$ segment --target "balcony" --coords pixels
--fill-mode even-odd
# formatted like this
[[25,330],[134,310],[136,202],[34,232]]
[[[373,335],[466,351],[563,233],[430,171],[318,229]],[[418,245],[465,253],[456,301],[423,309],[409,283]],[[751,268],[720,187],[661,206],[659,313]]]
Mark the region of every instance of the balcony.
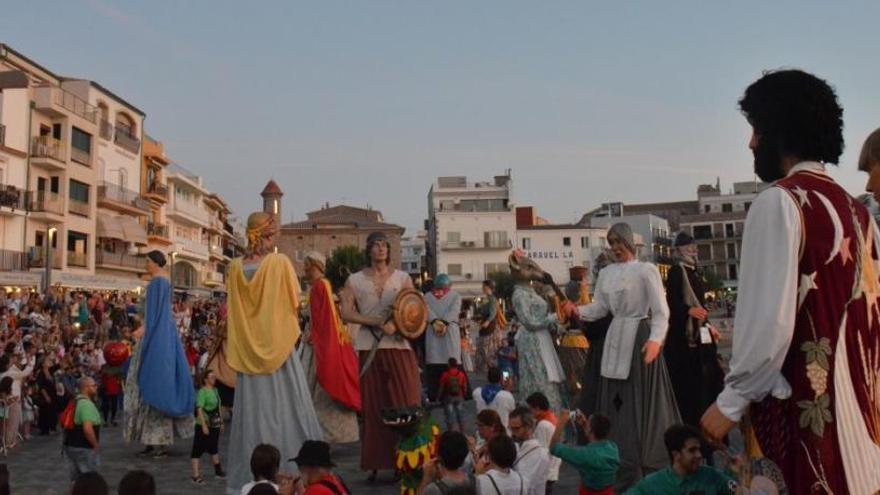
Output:
[[512,247],[510,242],[490,242],[490,243],[475,241],[462,241],[456,242],[452,241],[449,241],[441,243],[441,249],[446,251],[465,250],[506,250]]
[[33,213],[42,213],[63,216],[64,212],[63,203],[63,198],[58,194],[45,191],[28,192],[28,210]]
[[148,237],[157,238],[161,240],[165,240],[171,242],[168,234],[168,226],[163,224],[159,224],[151,222],[147,222],[147,233]]
[[31,143],[31,163],[35,166],[42,167],[53,171],[64,170],[66,166],[66,142],[47,135],[34,137]]
[[223,256],[223,250],[222,246],[218,245],[214,245],[212,244],[209,249],[209,251],[212,256],[221,257]]
[[179,237],[174,240],[178,245],[181,252],[180,254],[187,254],[201,258],[207,258],[209,254],[209,246],[199,241],[195,241],[188,239]]
[[69,198],[68,205],[68,211],[71,213],[86,217],[90,217],[90,206],[88,202],[81,201],[73,198]]
[[90,167],[92,166],[92,154],[88,151],[82,150],[74,146],[72,146],[70,150],[70,154],[71,160],[83,165]]
[[232,225],[227,222],[224,222],[223,229],[226,233],[230,235],[234,235],[234,230],[232,226]]
[[[33,268],[45,268],[46,264],[45,248],[41,247],[32,246],[28,248],[27,258],[28,260],[28,267]],[[53,248],[52,253],[53,262],[51,266],[55,269],[60,269],[62,265],[61,261],[62,257],[61,251]]]
[[235,254],[233,249],[229,248],[224,248],[223,251],[223,256],[230,259],[235,257]]
[[5,138],[6,126],[1,124],[0,125],[0,146],[5,146]]
[[0,184],[0,214],[9,213],[4,209],[9,209],[13,212],[16,210],[25,210],[25,191],[11,185]]
[[35,104],[37,109],[41,110],[54,117],[66,117],[70,114],[76,115],[93,124],[97,124],[98,118],[98,113],[97,108],[91,105],[81,98],[70,92],[60,87],[44,84],[35,88]]
[[157,200],[163,202],[167,202],[168,198],[169,191],[167,185],[157,182],[153,182],[149,184],[147,189],[146,194],[151,199]]
[[205,278],[204,283],[207,286],[219,286],[225,284],[225,277],[223,273],[217,272],[205,272],[204,277]]
[[140,140],[123,127],[117,127],[115,131],[114,142],[125,150],[137,154],[140,148]]
[[111,140],[113,136],[114,127],[109,121],[105,120],[101,120],[99,126],[99,133],[100,137],[106,140]]
[[88,266],[88,258],[87,253],[74,251],[67,251],[67,265],[69,266],[85,268]]
[[24,271],[28,269],[28,258],[27,253],[2,249],[0,249],[0,271]]
[[206,211],[197,204],[175,197],[173,203],[172,207],[167,209],[167,214],[175,217],[189,223],[202,226],[208,222]]
[[145,256],[141,255],[133,255],[123,252],[116,253],[100,250],[96,252],[96,266],[109,267],[114,267],[135,270],[133,271],[144,272],[146,268]]
[[119,211],[136,215],[149,213],[150,209],[149,205],[138,193],[109,182],[102,182],[98,187],[98,199],[99,205]]

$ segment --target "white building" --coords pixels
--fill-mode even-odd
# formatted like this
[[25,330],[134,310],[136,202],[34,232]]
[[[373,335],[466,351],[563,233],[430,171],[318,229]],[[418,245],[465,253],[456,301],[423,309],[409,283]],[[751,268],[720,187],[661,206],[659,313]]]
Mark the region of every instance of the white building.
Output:
[[493,181],[481,182],[470,182],[463,176],[438,178],[432,185],[428,195],[428,256],[430,273],[432,277],[440,273],[447,273],[458,291],[467,297],[480,295],[482,281],[494,272],[508,271],[508,258],[516,233],[516,215],[512,201],[512,179],[509,171],[504,175],[496,176]]
[[516,234],[516,246],[524,251],[528,257],[536,262],[543,270],[551,275],[556,283],[561,286],[569,280],[569,269],[578,266],[586,267],[589,274],[596,258],[606,247],[606,229],[586,227],[573,224],[563,225],[535,225],[518,227]]
[[419,231],[414,238],[407,237],[401,238],[401,270],[407,272],[415,282],[423,283],[422,276],[422,270],[425,265],[425,260],[427,233],[426,231]]
[[210,260],[210,240],[208,230],[211,225],[211,215],[204,201],[210,193],[203,185],[202,178],[177,164],[172,164],[165,171],[169,192],[169,202],[164,208],[172,243],[173,273],[173,282],[176,289],[195,295],[209,296],[211,292],[203,287],[205,274],[213,274],[215,270]]

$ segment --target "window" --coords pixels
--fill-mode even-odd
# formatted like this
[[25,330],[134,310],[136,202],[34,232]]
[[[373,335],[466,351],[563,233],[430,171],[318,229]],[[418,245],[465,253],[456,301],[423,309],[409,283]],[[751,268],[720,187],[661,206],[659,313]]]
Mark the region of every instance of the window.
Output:
[[581,237],[580,242],[581,240],[581,248],[585,249],[589,249],[590,247],[590,241],[589,237]]
[[71,131],[71,143],[72,147],[87,154],[91,154],[91,142],[92,136],[85,132],[74,126]]
[[68,257],[67,264],[73,266],[78,266],[83,267],[87,266],[87,259],[88,235],[83,233],[72,231],[68,231],[67,240],[68,240],[67,245]]
[[506,263],[485,263],[484,268],[485,276],[488,278],[491,274],[496,273],[507,273],[509,270],[509,265]]
[[725,233],[726,237],[731,238],[735,236],[735,231],[734,224],[730,223],[729,224],[725,224]]
[[530,250],[531,248],[531,239],[529,238],[523,238],[522,241],[522,249],[526,250]]
[[693,237],[696,239],[712,239],[712,230],[711,226],[707,225],[703,225],[699,226],[693,226]]
[[70,199],[84,203],[89,203],[89,187],[87,184],[71,179],[69,183],[69,197]]
[[571,245],[571,237],[563,237],[563,246],[566,247],[570,247]]
[[711,260],[712,253],[711,249],[711,245],[707,244],[701,244],[697,246],[698,248],[698,258],[701,260],[707,261]]
[[447,275],[452,276],[461,276],[462,274],[462,265],[460,264],[448,264],[447,267]]
[[59,194],[60,192],[60,179],[58,176],[54,176],[50,178],[50,192],[54,193],[55,194]]
[[731,265],[728,265],[728,275],[729,280],[737,280],[738,278],[737,269],[737,265],[733,264],[729,264]]
[[704,205],[704,211],[705,213],[709,213],[711,210],[711,206],[709,205]]
[[725,213],[730,213],[733,211],[732,204],[728,203],[724,203],[723,205],[722,203],[722,212]]
[[728,259],[736,259],[736,245],[733,243],[728,243],[727,246],[727,255]]
[[503,231],[489,231],[484,233],[484,246],[494,248],[505,248],[510,246],[507,239],[507,232]]
[[446,239],[448,244],[457,244],[461,242],[461,233],[459,232],[455,232],[449,231],[451,232],[447,232]]
[[[58,123],[52,125],[52,137],[55,139],[61,140],[62,138],[62,125]],[[42,130],[41,128],[41,135],[43,135]]]

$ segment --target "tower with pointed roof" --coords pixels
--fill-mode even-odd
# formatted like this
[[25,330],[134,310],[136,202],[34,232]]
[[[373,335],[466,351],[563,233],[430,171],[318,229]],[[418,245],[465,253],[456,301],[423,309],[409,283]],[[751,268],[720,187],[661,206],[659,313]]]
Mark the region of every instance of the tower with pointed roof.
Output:
[[271,214],[274,216],[276,226],[280,228],[282,217],[281,199],[284,194],[276,182],[272,179],[270,179],[261,193],[263,200],[263,212]]

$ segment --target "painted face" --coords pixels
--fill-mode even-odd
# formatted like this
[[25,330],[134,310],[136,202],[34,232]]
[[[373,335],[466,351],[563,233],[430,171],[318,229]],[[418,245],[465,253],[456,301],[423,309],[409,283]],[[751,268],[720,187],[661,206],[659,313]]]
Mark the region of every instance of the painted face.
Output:
[[868,180],[866,186],[866,191],[871,193],[876,201],[880,204],[880,163],[873,163],[870,167],[868,174]]
[[612,253],[616,261],[623,262],[631,260],[634,256],[625,243],[615,234],[608,234],[607,240]]
[[378,241],[373,243],[370,252],[371,257],[373,261],[382,262],[387,261],[388,257],[388,243],[384,241]]
[[681,246],[678,248],[681,254],[687,256],[691,257],[696,258],[698,254],[698,250],[696,244],[688,244],[690,245]]

